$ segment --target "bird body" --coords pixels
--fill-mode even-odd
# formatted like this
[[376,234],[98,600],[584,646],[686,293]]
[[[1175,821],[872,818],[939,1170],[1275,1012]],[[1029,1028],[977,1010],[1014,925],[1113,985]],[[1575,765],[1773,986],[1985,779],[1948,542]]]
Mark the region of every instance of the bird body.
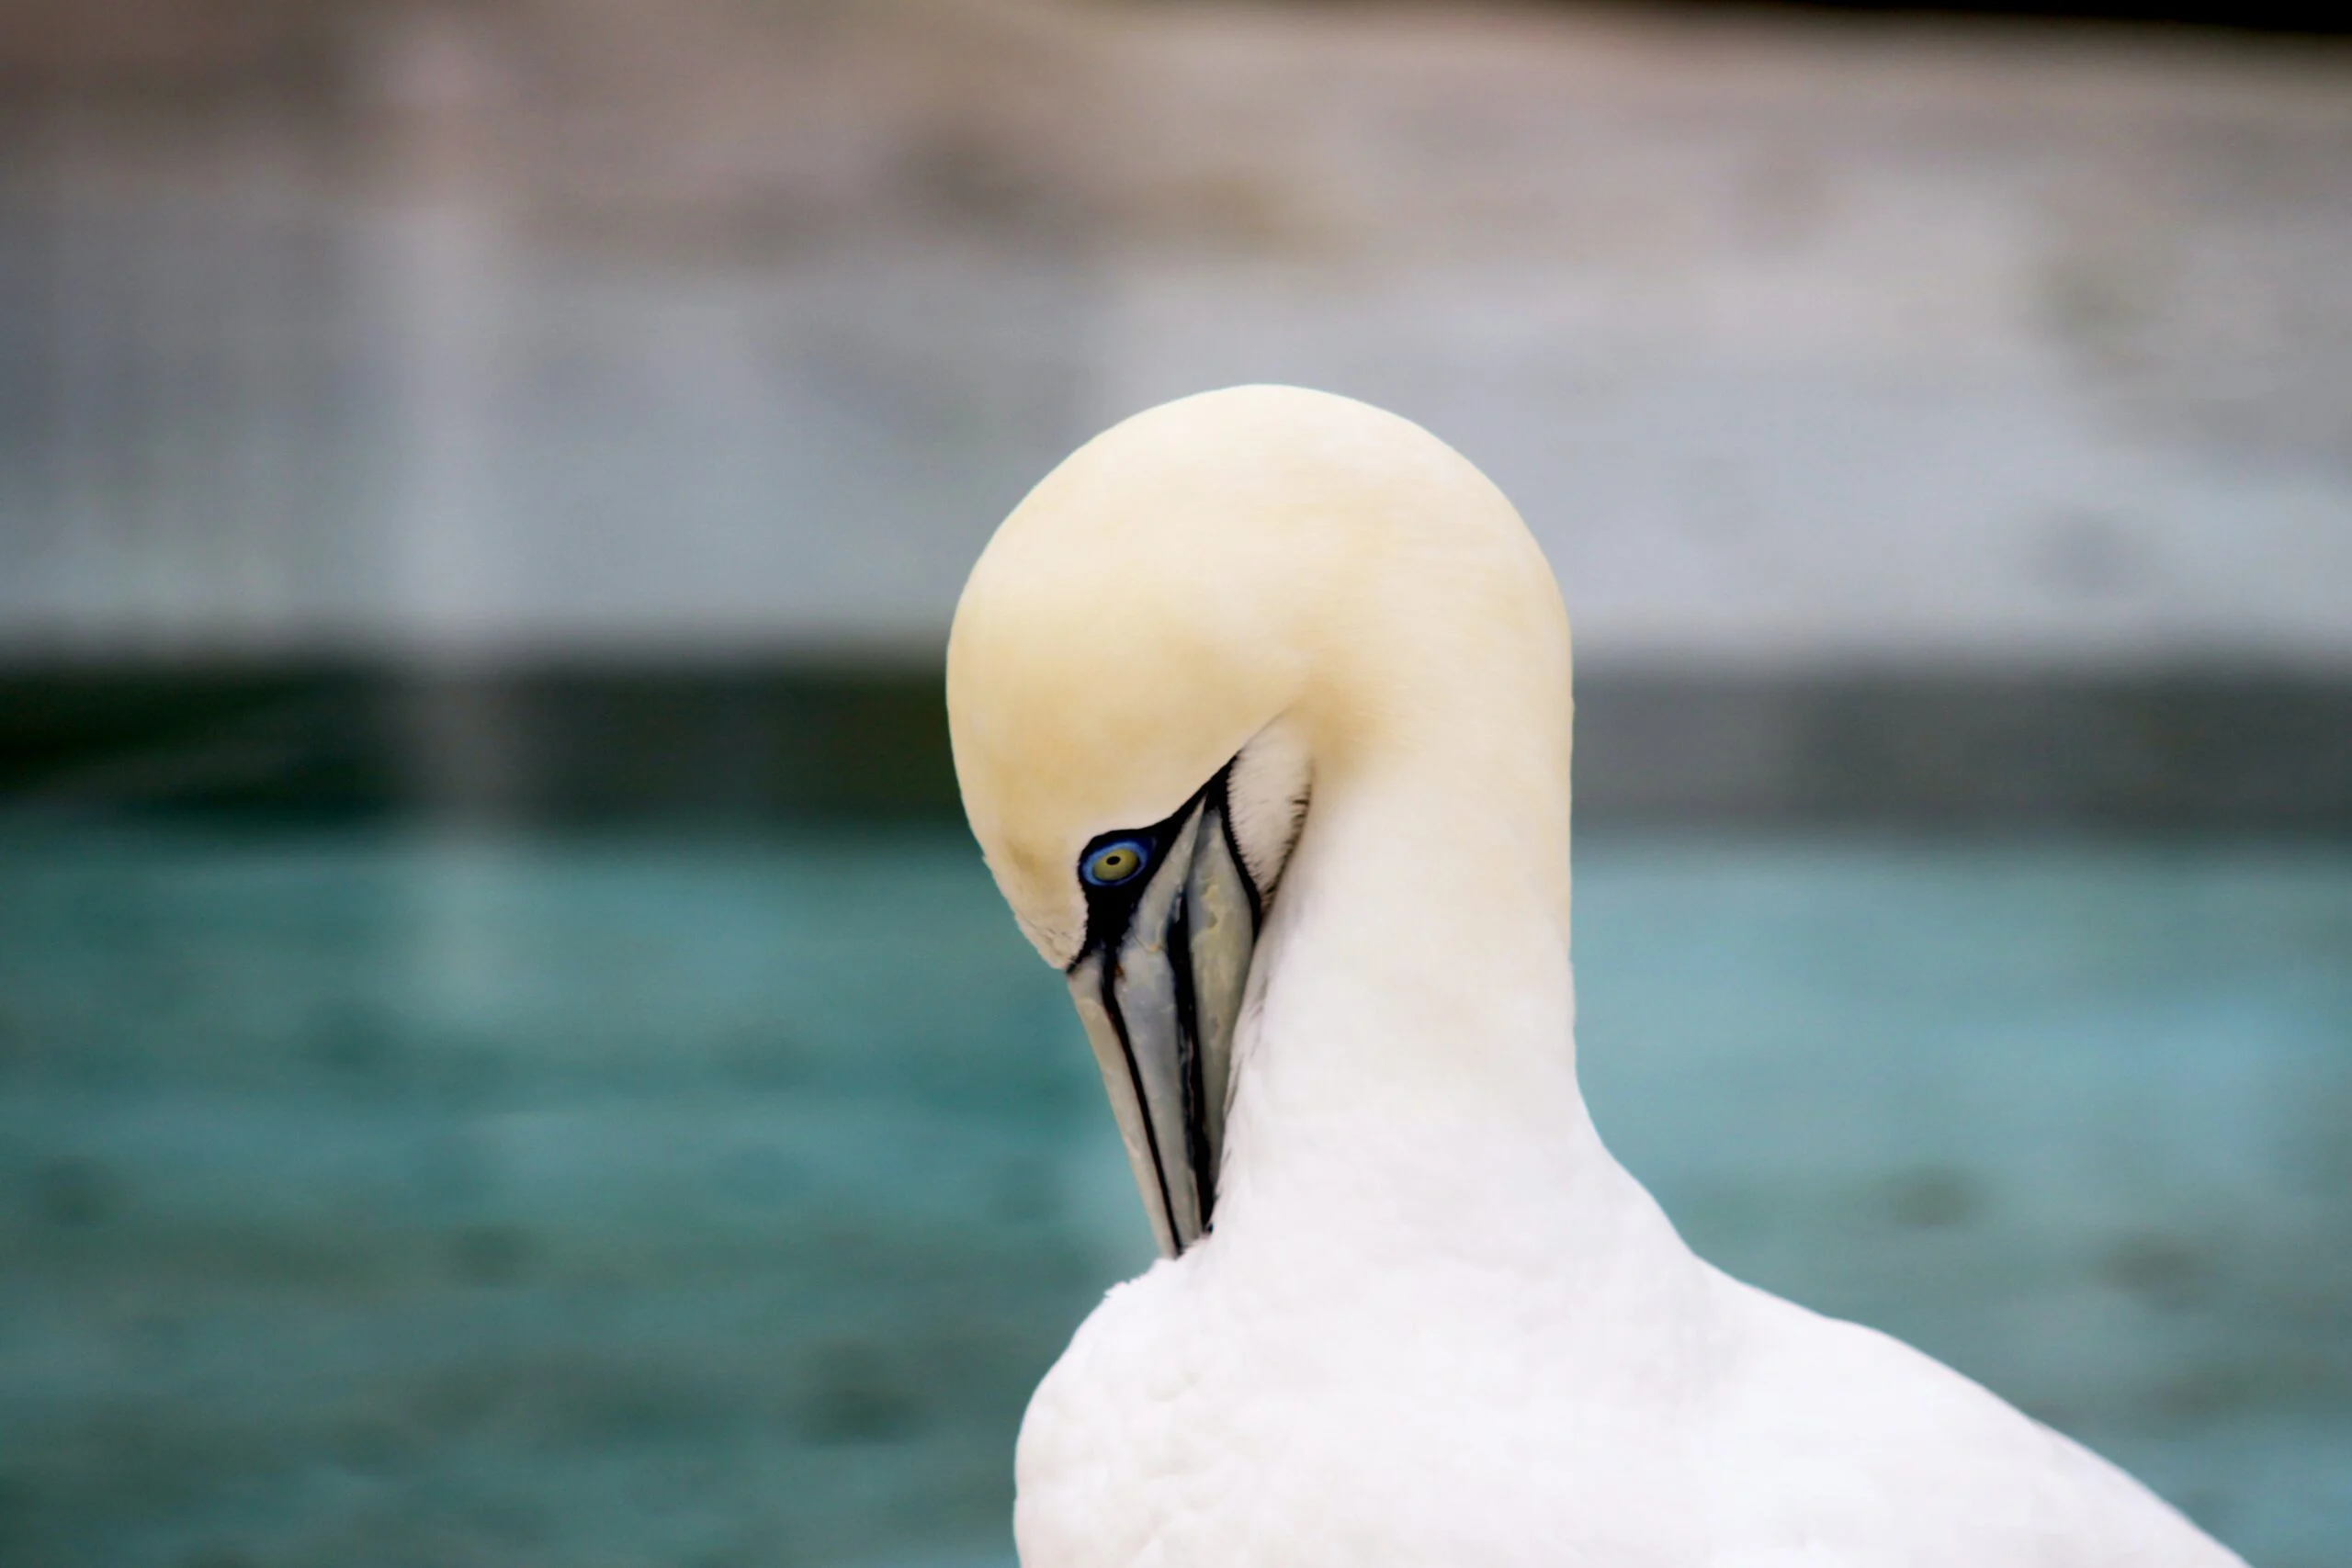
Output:
[[1018,1443],[1015,1532],[1025,1568],[1592,1565],[1600,1568],[2211,1568],[2238,1561],[2125,1474],[1900,1342],[1748,1288],[1700,1261],[1598,1137],[1577,1084],[1570,936],[1568,626],[1550,570],[1510,504],[1469,464],[1415,425],[1349,400],[1288,388],[1243,388],[1167,404],[1091,442],[1024,500],[973,572],[950,644],[949,699],[959,776],[976,834],[1025,932],[1069,977],[1165,1255],[1146,1275],[1111,1292],[1036,1393]]
[[1614,1568],[1829,1568],[1854,1565],[2187,1568],[2235,1562],[2127,1476],[1928,1358],[1869,1329],[1824,1318],[1731,1280],[1656,1238],[1657,1217],[1631,1216],[1621,1258],[1578,1258],[1600,1278],[1584,1282],[1455,1260],[1453,1280],[1406,1291],[1372,1282],[1415,1268],[1409,1253],[1354,1276],[1317,1269],[1314,1305],[1228,1275],[1212,1248],[1119,1288],[1089,1320],[1034,1400],[1020,1439],[1017,1530],[1026,1568],[1093,1568],[1102,1564],[1605,1564]]

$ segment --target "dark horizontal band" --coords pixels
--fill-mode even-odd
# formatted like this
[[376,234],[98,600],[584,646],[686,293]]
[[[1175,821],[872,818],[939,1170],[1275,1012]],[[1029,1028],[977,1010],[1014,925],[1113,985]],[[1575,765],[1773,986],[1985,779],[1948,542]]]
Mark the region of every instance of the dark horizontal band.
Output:
[[[421,670],[372,662],[105,662],[0,667],[0,808],[266,814],[359,818],[445,811],[525,822],[953,817],[957,804],[936,671],[766,663],[629,666],[542,662]],[[1813,674],[1607,671],[1579,677],[1576,806],[1579,823],[1885,824],[2352,830],[2352,676],[2251,671],[2099,675],[1913,671]]]

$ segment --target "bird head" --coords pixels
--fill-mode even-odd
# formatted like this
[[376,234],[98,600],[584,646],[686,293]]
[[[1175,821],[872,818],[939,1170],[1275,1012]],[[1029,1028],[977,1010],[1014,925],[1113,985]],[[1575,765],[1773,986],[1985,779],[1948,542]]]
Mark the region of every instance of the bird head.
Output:
[[[1070,980],[1163,1252],[1175,1256],[1210,1225],[1238,1026],[1261,931],[1326,780],[1364,775],[1368,764],[1426,742],[1446,750],[1440,770],[1557,771],[1565,906],[1566,626],[1548,567],[1509,504],[1466,461],[1415,424],[1347,399],[1290,388],[1250,386],[1179,400],[1136,416],[1091,441],[1048,475],[1001,525],[970,575],[950,637],[946,687],[956,766],[969,822],[1024,934]],[[1467,734],[1447,741],[1466,671],[1506,703],[1523,686],[1534,694],[1522,733],[1497,749]]]

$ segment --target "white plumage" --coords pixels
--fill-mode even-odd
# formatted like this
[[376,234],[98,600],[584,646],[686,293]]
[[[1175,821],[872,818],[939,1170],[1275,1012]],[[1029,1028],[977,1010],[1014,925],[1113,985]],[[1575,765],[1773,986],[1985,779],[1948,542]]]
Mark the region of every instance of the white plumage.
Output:
[[[1164,959],[1157,926],[1117,945],[1126,907],[1079,869],[1106,835],[1135,831],[1223,803],[1238,863],[1262,897],[1223,1103],[1152,1116],[1172,1093],[1140,1066],[1149,1020],[1096,1029],[1106,1077],[1169,1258],[1103,1302],[1035,1396],[1019,1440],[1016,1535],[1026,1568],[1590,1565],[1594,1568],[2198,1568],[2238,1562],[2122,1472],[1915,1350],[1734,1281],[1697,1258],[1594,1132],[1577,1086],[1568,941],[1569,667],[1566,623],[1547,566],[1509,504],[1463,459],[1416,426],[1360,404],[1298,389],[1250,387],[1183,400],[1128,421],[1069,458],[1009,519],[972,575],[950,648],[950,711],[968,812],[998,880],[1039,950],[1114,1012],[1137,964]],[[1207,1235],[1158,1192],[1187,1181],[1180,1126],[1214,1186]],[[1185,1016],[1177,1058],[1217,1032]]]

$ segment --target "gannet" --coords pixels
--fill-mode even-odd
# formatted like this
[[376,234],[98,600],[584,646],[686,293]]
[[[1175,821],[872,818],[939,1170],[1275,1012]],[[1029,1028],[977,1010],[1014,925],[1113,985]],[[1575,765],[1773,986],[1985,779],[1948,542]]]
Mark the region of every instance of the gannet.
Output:
[[1100,1303],[1033,1397],[1016,1444],[1015,1536],[1024,1568],[2200,1568],[2240,1562],[2120,1470],[1894,1338],[1779,1300],[1702,1263],[1597,1136],[1577,1082],[1570,941],[1570,636],[1545,558],[1505,497],[1460,455],[1402,417],[1306,389],[1248,386],[1184,399],[1132,417],[1069,457],[1005,520],[972,571],[951,631],[946,676],[955,761],[971,828],[1026,937],[1069,980],[1163,1258]]

